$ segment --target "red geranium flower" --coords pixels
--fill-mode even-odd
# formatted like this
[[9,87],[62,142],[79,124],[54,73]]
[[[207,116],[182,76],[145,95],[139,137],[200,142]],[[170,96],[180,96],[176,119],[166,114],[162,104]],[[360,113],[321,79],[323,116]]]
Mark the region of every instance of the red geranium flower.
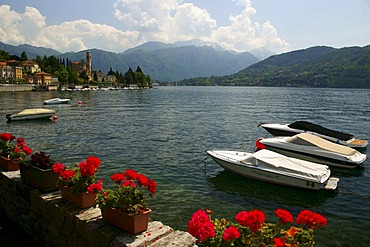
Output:
[[68,182],[69,180],[75,176],[75,172],[72,170],[64,170],[60,172],[59,175],[61,177]]
[[11,134],[7,133],[1,133],[0,136],[0,140],[6,142],[10,141],[11,137]]
[[147,187],[149,183],[149,181],[147,177],[145,175],[141,174],[137,174],[137,179],[140,183],[142,186]]
[[279,218],[279,222],[280,220],[281,224],[285,224],[289,222],[294,222],[291,213],[285,210],[281,209],[277,209],[275,212],[275,213]]
[[117,184],[120,184],[127,179],[125,177],[122,173],[117,173],[111,176],[111,180],[115,181]]
[[305,225],[312,229],[317,228],[321,229],[320,228],[327,225],[327,221],[326,218],[319,214],[313,212],[309,210],[302,210],[300,214],[298,216],[296,220],[297,225],[298,224]]
[[230,240],[233,241],[233,240],[238,238],[240,237],[240,233],[238,229],[236,227],[232,226],[229,227],[224,229],[224,232],[222,237],[224,241]]
[[243,211],[238,213],[235,218],[236,221],[243,226],[248,226],[254,232],[258,230],[262,225],[265,220],[265,214],[261,211],[256,209],[249,212]]
[[99,168],[100,166],[101,161],[100,160],[98,157],[93,156],[89,156],[86,160],[86,163],[90,164],[88,165],[93,165],[95,169],[95,170]]
[[22,145],[21,148],[23,152],[24,150],[24,152],[27,156],[32,154],[32,149],[25,145]]
[[55,164],[52,166],[52,169],[54,173],[58,173],[58,174],[63,171],[65,170],[64,165],[61,163],[59,162]]
[[137,179],[137,174],[134,170],[130,169],[129,169],[125,171],[123,175],[126,177],[128,178],[126,179],[135,180]]
[[216,235],[215,234],[214,226],[209,217],[203,210],[197,210],[193,215],[191,219],[188,224],[188,232],[195,237],[199,238],[202,242],[206,241],[208,238],[212,238]]
[[102,183],[104,181],[100,180],[96,183],[92,184],[88,186],[87,191],[91,193],[92,192],[96,192],[102,190],[103,190]]
[[156,182],[153,180],[149,180],[148,185],[148,190],[152,195],[156,194]]
[[280,238],[274,238],[274,247],[284,247],[286,246],[285,241],[284,239]]
[[136,188],[136,185],[134,181],[130,180],[126,180],[122,185],[123,186],[131,186],[135,188]]
[[16,141],[17,145],[17,146],[21,146],[25,144],[25,142],[23,138],[19,137],[18,137]]
[[95,169],[94,164],[85,162],[86,161],[82,161],[81,163],[80,161],[79,167],[81,175],[86,177],[91,176],[95,174]]

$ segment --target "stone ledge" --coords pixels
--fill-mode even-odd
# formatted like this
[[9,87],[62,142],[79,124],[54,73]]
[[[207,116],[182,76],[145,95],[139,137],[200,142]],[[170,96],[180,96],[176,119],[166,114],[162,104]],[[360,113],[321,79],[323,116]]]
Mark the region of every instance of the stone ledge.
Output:
[[75,246],[94,247],[139,247],[148,246],[152,247],[167,246],[195,246],[196,239],[186,232],[176,231],[158,221],[150,221],[147,231],[137,235],[132,235],[113,226],[103,220],[99,208],[81,209],[61,198],[60,191],[45,193],[22,183],[19,171],[14,172],[0,172],[0,209],[15,223],[19,225],[27,232],[38,242],[42,245],[47,246],[63,247],[67,246],[71,247]]

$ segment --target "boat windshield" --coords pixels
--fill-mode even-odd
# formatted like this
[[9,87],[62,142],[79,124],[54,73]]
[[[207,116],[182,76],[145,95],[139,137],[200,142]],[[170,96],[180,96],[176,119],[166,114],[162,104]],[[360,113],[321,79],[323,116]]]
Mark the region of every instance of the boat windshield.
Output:
[[336,138],[340,140],[344,140],[346,141],[350,140],[355,137],[351,134],[346,133],[329,129],[322,126],[305,121],[297,121],[287,126],[294,129],[298,129],[306,131],[316,132],[316,133]]

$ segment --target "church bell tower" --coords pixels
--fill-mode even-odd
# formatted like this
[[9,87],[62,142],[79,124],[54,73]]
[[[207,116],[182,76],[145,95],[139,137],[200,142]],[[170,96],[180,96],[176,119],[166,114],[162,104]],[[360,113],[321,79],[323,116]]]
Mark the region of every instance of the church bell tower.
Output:
[[92,77],[92,63],[90,51],[87,51],[86,56],[86,74],[90,79],[91,81]]

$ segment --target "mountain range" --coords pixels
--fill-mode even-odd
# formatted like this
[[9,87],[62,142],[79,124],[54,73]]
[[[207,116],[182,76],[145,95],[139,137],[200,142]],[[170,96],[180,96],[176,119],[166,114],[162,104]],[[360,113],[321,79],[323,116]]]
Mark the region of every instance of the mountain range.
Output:
[[164,81],[176,81],[188,78],[227,75],[235,73],[251,65],[260,61],[258,56],[262,58],[272,53],[264,49],[258,50],[254,50],[253,54],[248,52],[239,53],[223,50],[218,46],[210,44],[205,44],[194,41],[190,42],[178,42],[173,44],[169,44],[158,42],[148,42],[142,45],[127,50],[121,53],[115,53],[96,49],[92,49],[83,51],[62,53],[52,49],[32,46],[26,44],[15,46],[5,44],[0,42],[0,49],[6,51],[10,54],[20,56],[22,52],[26,52],[29,59],[34,59],[38,54],[41,58],[44,56],[54,56],[58,58],[67,58],[71,61],[79,61],[86,58],[86,52],[89,51],[92,57],[92,66],[93,70],[107,73],[110,69],[124,73],[131,67],[134,71],[138,65],[141,67],[144,73],[150,75],[153,80]]
[[353,47],[335,48],[324,46],[317,46],[272,56],[269,57],[264,60],[247,67],[237,73],[225,76],[219,76],[190,79],[179,81],[176,85],[222,85],[245,86],[255,86],[308,87],[321,87],[328,88],[332,87],[345,88],[370,88],[370,45],[362,47]]
[[[144,73],[150,75],[152,79],[158,81],[161,85],[165,85],[169,82],[175,82],[179,85],[218,85],[251,86],[333,87],[346,88],[370,88],[370,45],[362,47],[352,47],[336,48],[325,46],[316,46],[275,55],[263,48],[254,50],[250,52],[238,53],[223,50],[215,44],[206,44],[194,41],[169,44],[158,42],[150,42],[127,50],[121,53],[116,53],[95,49],[90,49],[93,70],[100,70],[105,74],[111,69],[124,73],[130,66],[134,71],[137,66],[141,67]],[[27,45],[12,46],[0,42],[0,50],[4,50],[13,55],[20,55],[24,50],[31,59],[38,55],[42,57],[54,55],[58,58],[67,58],[71,61],[78,61],[85,58],[86,51],[62,53],[52,49]]]

